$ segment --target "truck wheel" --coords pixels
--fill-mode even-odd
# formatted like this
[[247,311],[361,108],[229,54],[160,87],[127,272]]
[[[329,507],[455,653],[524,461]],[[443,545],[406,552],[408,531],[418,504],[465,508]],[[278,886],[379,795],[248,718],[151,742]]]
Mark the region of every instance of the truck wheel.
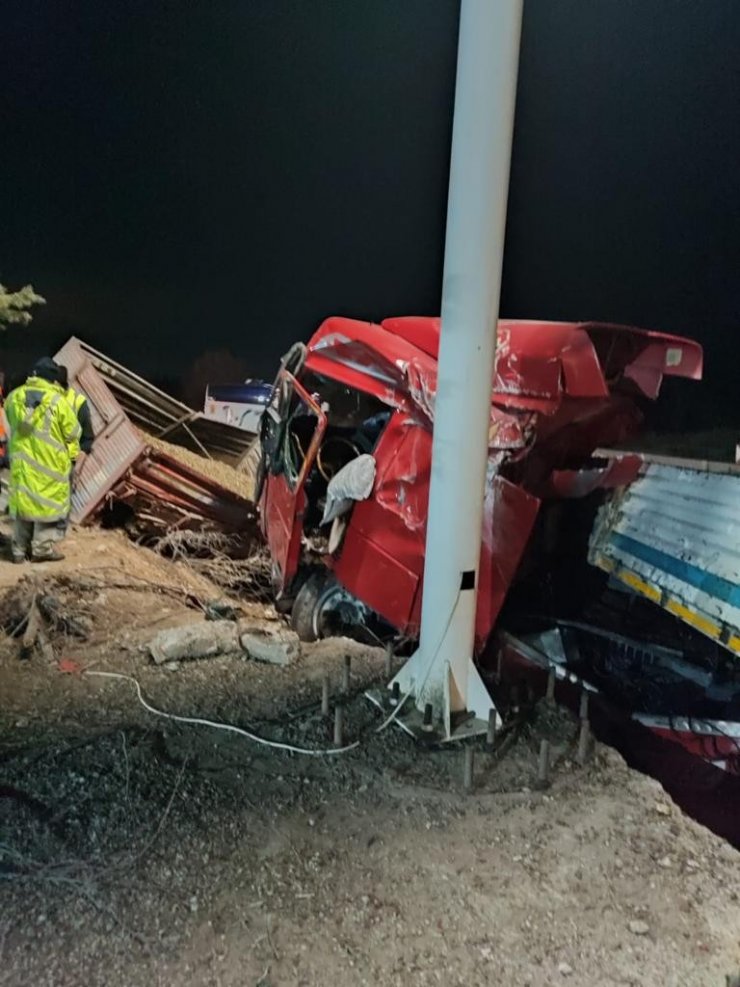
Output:
[[291,612],[291,626],[301,641],[310,642],[317,641],[320,635],[317,622],[315,618],[319,602],[329,577],[324,573],[313,573],[303,584],[296,595]]
[[265,472],[261,445],[258,439],[255,439],[242,459],[238,466],[238,471],[243,474],[252,488],[250,499],[256,504],[260,498],[265,477]]
[[350,636],[360,627],[364,626],[367,613],[366,608],[342,587],[330,573],[319,572],[311,574],[299,590],[294,601],[291,617],[291,626],[302,641],[311,642],[337,634]]

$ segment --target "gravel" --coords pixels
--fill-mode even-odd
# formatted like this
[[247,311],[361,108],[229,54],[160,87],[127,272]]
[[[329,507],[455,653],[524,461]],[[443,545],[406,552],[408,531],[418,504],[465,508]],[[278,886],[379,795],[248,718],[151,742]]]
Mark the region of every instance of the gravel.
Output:
[[[90,641],[54,640],[60,654],[83,666],[135,675],[153,705],[172,712],[228,722],[281,742],[318,749],[332,746],[332,718],[320,714],[321,680],[328,674],[335,702],[346,654],[353,656],[350,694],[345,698],[345,736],[362,744],[345,756],[309,757],[257,746],[241,737],[155,718],[140,707],[130,683],[63,674],[40,656],[19,663],[16,642],[0,638],[0,765],[0,922],[1,982],[8,987],[154,987],[273,987],[479,985],[605,985],[717,987],[740,972],[740,854],[682,814],[657,783],[630,770],[615,752],[597,745],[584,768],[575,763],[578,723],[563,710],[537,705],[491,755],[477,741],[473,792],[462,792],[462,752],[457,746],[419,747],[398,728],[375,732],[382,715],[363,697],[365,688],[383,684],[384,652],[337,639],[306,646],[293,664],[283,668],[227,656],[178,664],[175,672],[153,665],[142,647],[157,630],[203,619],[181,598],[154,592],[192,574],[111,534],[79,533],[69,538],[69,558],[56,569],[57,595],[85,607],[94,627]],[[551,744],[551,783],[546,791],[535,791],[541,740]],[[276,615],[262,606],[244,604],[252,620],[274,627]],[[138,568],[154,584],[149,592],[124,588]],[[99,541],[108,564],[90,575],[88,557]],[[18,574],[0,564],[0,583],[12,587]],[[216,593],[199,581],[205,600]]]
[[228,464],[196,453],[182,447],[142,432],[143,439],[153,448],[173,458],[189,468],[214,480],[226,489],[249,501],[254,497],[254,472],[256,463],[253,456],[248,456],[244,464],[244,469],[239,470]]

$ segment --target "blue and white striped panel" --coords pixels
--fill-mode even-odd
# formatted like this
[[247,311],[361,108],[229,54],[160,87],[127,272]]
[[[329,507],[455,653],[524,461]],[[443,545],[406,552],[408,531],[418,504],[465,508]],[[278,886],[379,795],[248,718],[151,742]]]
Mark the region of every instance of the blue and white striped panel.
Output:
[[[659,597],[664,606],[702,630],[727,642],[728,638],[740,636],[740,472],[720,472],[650,462],[641,476],[628,487],[611,495],[600,511],[591,536],[590,561],[600,567],[633,574]],[[719,626],[717,633],[703,626],[701,617]]]

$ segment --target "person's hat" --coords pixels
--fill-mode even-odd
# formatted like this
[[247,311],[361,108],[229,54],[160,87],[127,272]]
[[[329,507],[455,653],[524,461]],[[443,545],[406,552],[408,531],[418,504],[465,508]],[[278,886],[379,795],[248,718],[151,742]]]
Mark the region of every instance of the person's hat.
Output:
[[37,361],[33,368],[32,375],[43,379],[53,383],[61,383],[60,367],[51,357],[43,357]]

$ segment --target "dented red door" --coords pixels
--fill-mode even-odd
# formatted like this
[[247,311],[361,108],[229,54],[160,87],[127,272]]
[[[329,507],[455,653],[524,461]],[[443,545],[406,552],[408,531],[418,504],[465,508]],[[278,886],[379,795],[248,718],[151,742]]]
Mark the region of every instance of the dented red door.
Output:
[[[287,394],[290,402],[299,401],[316,417],[316,425],[309,446],[297,476],[292,479],[284,471],[276,475],[268,471],[260,501],[260,510],[264,535],[268,545],[273,565],[273,584],[278,594],[288,587],[296,575],[300,559],[303,520],[306,504],[305,483],[326,430],[327,418],[318,401],[287,371],[283,370],[277,381],[287,387]],[[270,407],[266,413],[276,413],[281,416],[287,414],[287,408]]]

